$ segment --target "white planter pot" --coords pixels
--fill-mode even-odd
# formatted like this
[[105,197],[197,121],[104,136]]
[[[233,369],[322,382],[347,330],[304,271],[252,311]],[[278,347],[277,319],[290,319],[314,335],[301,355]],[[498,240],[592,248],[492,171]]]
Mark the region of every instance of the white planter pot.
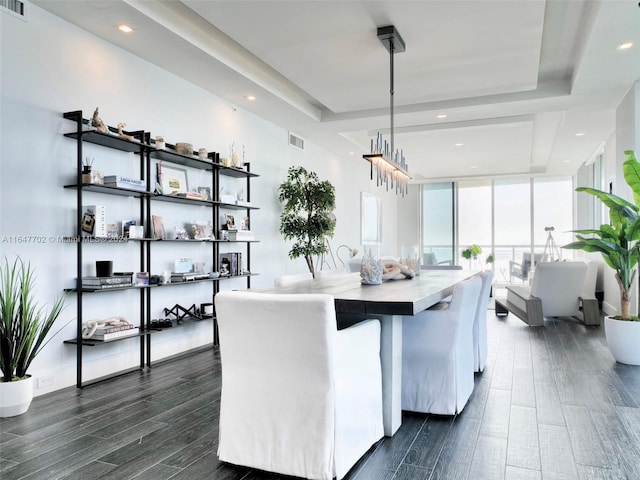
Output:
[[640,365],[640,322],[624,321],[612,319],[611,317],[605,317],[605,332],[608,345],[611,352],[616,361],[620,363],[632,365]]
[[33,398],[33,378],[29,375],[27,379],[11,382],[0,382],[0,417],[2,418],[20,415],[27,411]]

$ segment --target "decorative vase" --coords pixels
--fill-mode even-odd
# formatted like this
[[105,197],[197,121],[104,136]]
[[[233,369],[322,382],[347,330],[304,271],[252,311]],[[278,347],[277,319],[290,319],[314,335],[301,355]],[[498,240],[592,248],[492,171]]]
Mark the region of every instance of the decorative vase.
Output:
[[27,411],[33,399],[33,379],[29,374],[26,379],[9,382],[0,382],[0,418],[10,417],[20,415]]
[[605,319],[605,333],[610,352],[617,362],[630,365],[640,365],[640,322],[619,320],[607,316]]

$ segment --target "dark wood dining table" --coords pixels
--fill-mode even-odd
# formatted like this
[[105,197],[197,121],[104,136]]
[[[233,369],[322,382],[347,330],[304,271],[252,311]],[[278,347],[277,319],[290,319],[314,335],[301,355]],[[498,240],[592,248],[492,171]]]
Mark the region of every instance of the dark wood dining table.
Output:
[[422,270],[421,274],[411,279],[389,280],[379,285],[361,285],[359,273],[326,276],[317,279],[298,282],[287,286],[250,289],[259,292],[304,294],[317,293],[329,294],[334,297],[338,323],[351,323],[372,318],[379,319],[381,323],[381,355],[383,402],[383,416],[384,432],[386,436],[392,436],[401,425],[402,335],[402,316],[413,315],[430,307],[452,294],[455,285],[477,273],[470,270]]

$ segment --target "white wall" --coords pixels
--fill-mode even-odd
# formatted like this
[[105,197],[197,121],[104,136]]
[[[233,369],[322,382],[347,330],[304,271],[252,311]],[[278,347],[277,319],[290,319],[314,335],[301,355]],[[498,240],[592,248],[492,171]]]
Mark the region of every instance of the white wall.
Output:
[[[276,192],[290,165],[302,165],[335,185],[337,204],[337,230],[331,244],[334,250],[341,244],[356,246],[360,243],[360,191],[370,192],[382,198],[384,231],[381,254],[398,254],[398,224],[396,212],[403,201],[369,180],[369,166],[360,156],[337,158],[307,142],[305,152],[288,146],[287,130],[257,117],[32,5],[28,22],[1,13],[0,97],[0,255],[19,256],[36,266],[39,301],[48,303],[65,288],[74,286],[76,246],[59,242],[60,236],[75,234],[75,191],[61,188],[75,176],[75,143],[61,134],[73,130],[73,124],[61,117],[64,111],[81,110],[86,118],[99,106],[101,117],[110,126],[124,120],[129,130],[144,129],[154,135],[163,135],[169,143],[184,141],[225,154],[232,142],[245,147],[252,170],[262,176],[252,182],[252,203],[261,208],[252,213],[252,229],[261,241],[252,247],[252,271],[262,274],[252,280],[254,287],[269,286],[276,275],[306,271],[304,259],[290,260],[287,255],[288,248],[278,231],[280,209]],[[75,337],[75,296],[70,296],[60,322],[71,321],[60,335],[54,338],[32,365],[30,373],[36,377],[54,375],[54,385],[37,394],[75,384],[75,348],[61,344],[63,339]],[[86,378],[97,377],[138,363],[137,341],[129,340],[104,347],[84,350]],[[210,321],[153,336],[153,358],[159,358],[212,342]],[[87,302],[88,314],[100,319],[114,314],[135,315],[138,301],[135,292],[99,294]],[[84,270],[92,275],[94,259],[114,258],[116,270],[137,270],[130,264],[136,257],[138,246],[87,246]],[[205,302],[209,287],[173,287],[154,300],[152,316],[161,316],[161,306]],[[120,172],[124,155],[90,145],[84,153],[95,158],[94,166],[105,173]],[[114,199],[95,196],[95,201],[108,205],[107,216],[116,221],[135,216],[136,207],[133,199]],[[174,245],[159,253],[165,258],[183,255],[183,249]],[[233,280],[225,283],[225,288],[241,288],[244,282]],[[205,250],[188,251],[189,256],[205,256]],[[167,206],[166,217],[180,215]],[[181,214],[197,217],[200,212]],[[197,185],[199,177],[188,179]],[[162,271],[168,263],[156,265]]]

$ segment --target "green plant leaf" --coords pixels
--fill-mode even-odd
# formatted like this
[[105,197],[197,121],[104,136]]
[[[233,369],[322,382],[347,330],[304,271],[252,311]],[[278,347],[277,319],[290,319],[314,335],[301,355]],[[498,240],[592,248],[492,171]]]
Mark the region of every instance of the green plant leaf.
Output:
[[47,337],[64,307],[64,296],[57,297],[49,313],[45,313],[44,308],[39,306],[34,299],[34,273],[30,264],[26,264],[18,257],[11,266],[5,256],[3,265],[0,265],[0,366],[4,382],[25,377],[31,363],[42,349],[66,324],[61,327],[53,336]]
[[640,164],[637,160],[634,151],[628,150],[624,152],[626,158],[623,164],[623,173],[626,182],[632,190],[635,204],[640,206]]

